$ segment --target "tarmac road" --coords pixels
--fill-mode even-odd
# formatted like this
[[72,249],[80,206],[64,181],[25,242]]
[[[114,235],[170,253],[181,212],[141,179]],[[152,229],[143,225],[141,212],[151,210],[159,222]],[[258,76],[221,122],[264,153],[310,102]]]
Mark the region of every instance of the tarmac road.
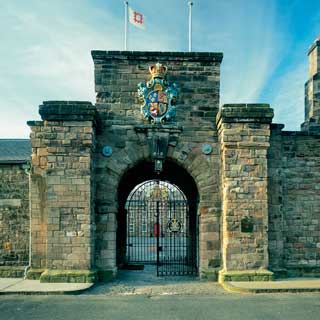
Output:
[[85,294],[77,296],[0,296],[0,320],[28,320],[49,319],[78,320],[83,319],[106,320],[110,319],[115,320],[131,319],[174,320],[178,319],[189,320],[208,319],[231,320],[241,319],[274,320],[282,319],[297,320],[320,320],[320,293],[306,294],[297,293],[293,294],[231,294],[227,293],[221,294],[219,292],[215,295],[191,295],[185,296],[181,295],[143,296],[119,296],[89,295]]

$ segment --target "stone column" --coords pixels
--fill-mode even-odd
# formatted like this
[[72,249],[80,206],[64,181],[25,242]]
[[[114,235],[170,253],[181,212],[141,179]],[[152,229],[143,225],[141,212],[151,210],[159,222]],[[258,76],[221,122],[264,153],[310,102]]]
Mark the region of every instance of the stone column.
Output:
[[238,104],[236,105],[224,105],[217,116],[217,122],[221,147],[222,165],[222,224],[223,240],[222,244],[223,268],[220,273],[220,281],[272,280],[272,273],[268,271],[268,205],[267,182],[267,150],[269,146],[270,125],[273,115],[273,110],[266,104]]
[[32,267],[46,269],[41,275],[40,280],[44,282],[90,282],[95,280],[94,263],[94,232],[95,228],[93,202],[94,187],[91,173],[92,167],[92,153],[94,146],[94,129],[95,107],[89,102],[48,101],[43,103],[38,110],[44,122],[28,122],[32,129],[31,140],[33,149],[32,162],[32,195],[31,199],[32,217]]

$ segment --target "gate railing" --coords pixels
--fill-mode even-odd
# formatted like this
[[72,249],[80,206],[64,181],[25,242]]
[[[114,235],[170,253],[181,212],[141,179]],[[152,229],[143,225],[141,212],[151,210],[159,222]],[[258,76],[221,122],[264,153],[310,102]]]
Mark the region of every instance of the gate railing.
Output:
[[194,275],[198,273],[197,262],[197,251],[196,214],[190,214],[189,209],[189,204],[186,197],[180,189],[176,186],[167,182],[156,180],[150,180],[136,187],[129,196],[126,204],[127,214],[127,244],[126,259],[128,264],[157,264],[157,276],[172,275]]

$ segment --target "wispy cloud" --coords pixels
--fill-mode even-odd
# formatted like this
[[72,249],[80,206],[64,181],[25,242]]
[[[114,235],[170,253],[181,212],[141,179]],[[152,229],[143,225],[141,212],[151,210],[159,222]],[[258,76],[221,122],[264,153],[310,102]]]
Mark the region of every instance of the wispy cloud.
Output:
[[271,88],[274,94],[270,102],[275,111],[274,123],[285,123],[285,130],[300,130],[300,125],[304,120],[304,83],[307,78],[307,71],[308,67],[306,62],[303,62],[284,73],[274,84]]
[[[123,0],[78,0],[74,2],[61,0],[49,1],[32,0],[26,1],[13,0],[0,2],[0,28],[7,31],[1,33],[0,60],[0,137],[27,137],[30,131],[25,124],[26,120],[38,118],[38,105],[44,100],[53,100],[66,99],[94,101],[93,63],[90,54],[91,49],[119,50],[123,49]],[[221,103],[258,102],[271,102],[276,111],[276,121],[291,123],[301,121],[303,104],[303,83],[306,79],[302,69],[308,66],[295,61],[283,71],[283,76],[278,72],[285,57],[289,54],[288,43],[294,43],[294,37],[285,27],[292,17],[281,15],[277,0],[230,0],[226,1],[214,0],[196,0],[193,12],[193,42],[195,51],[224,51],[221,78]],[[130,49],[139,50],[183,51],[187,49],[187,21],[188,9],[186,1],[176,0],[164,0],[157,3],[156,11],[154,1],[145,1],[131,0],[130,4],[147,15],[147,32],[130,28]],[[313,18],[308,20],[310,24],[318,25],[319,20]],[[293,108],[298,111],[284,115]],[[299,101],[299,108],[292,105]],[[291,6],[302,1],[296,0]],[[270,85],[271,79],[275,85]]]
[[[100,44],[105,47],[116,46],[119,42],[116,31],[117,25],[117,20],[105,11],[104,16],[105,20],[113,22],[109,25],[110,35],[107,40],[103,35],[103,30],[95,30],[90,24],[70,15],[66,10],[68,6],[61,3],[57,5],[34,1],[30,1],[28,7],[21,6],[16,2],[10,2],[2,6],[0,11],[4,14],[0,23],[3,31],[8,26],[14,26],[6,34],[6,46],[2,48],[3,56],[7,58],[1,60],[0,65],[2,76],[0,81],[1,113],[0,137],[27,137],[30,131],[26,125],[26,120],[38,118],[37,106],[44,100],[58,99],[75,100],[89,100],[94,101],[94,90],[92,61],[90,55],[90,50]],[[86,11],[88,16],[97,14],[94,8],[88,7]],[[59,10],[60,14],[55,15],[51,12]]]
[[216,1],[211,13],[213,17],[210,30],[219,30],[208,34],[208,43],[216,49],[224,51],[224,59],[222,64],[221,85],[221,103],[258,102],[260,94],[268,80],[276,68],[284,46],[283,35],[279,29],[277,22],[278,17],[274,1],[245,1],[234,0],[230,1]]
[[[47,2],[31,0],[26,4],[19,1],[4,2],[0,4],[0,28],[9,31],[2,36],[2,45],[0,52],[4,58],[0,60],[1,77],[0,82],[0,110],[3,115],[0,119],[0,137],[28,136],[29,130],[25,124],[27,120],[38,117],[37,113],[38,105],[44,100],[95,100],[93,69],[93,64],[90,52],[94,49],[117,50],[122,49],[123,41],[123,33],[119,31],[123,29],[123,17],[113,12],[115,0],[112,7],[99,8],[99,3],[82,0],[77,1],[77,5],[63,1]],[[137,33],[134,29],[131,33],[136,33],[135,49],[153,48],[158,51],[163,47],[170,47],[169,40],[163,35],[156,38],[144,33]],[[13,27],[8,29],[8,25]]]

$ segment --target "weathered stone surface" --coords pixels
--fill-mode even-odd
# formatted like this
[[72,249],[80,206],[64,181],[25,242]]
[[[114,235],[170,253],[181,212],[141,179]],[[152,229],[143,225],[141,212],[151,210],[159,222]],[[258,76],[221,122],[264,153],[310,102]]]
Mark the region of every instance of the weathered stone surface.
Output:
[[32,268],[27,271],[26,278],[30,280],[39,280],[41,276],[41,274],[45,271],[44,269],[40,269]]
[[74,101],[45,101],[39,108],[39,113],[43,120],[58,121],[79,121],[77,120],[83,121],[87,121],[94,120],[96,113],[96,108],[90,102]]
[[[84,120],[80,121],[63,121],[48,121],[32,126],[31,142],[33,147],[33,155],[32,159],[33,169],[31,181],[32,237],[32,268],[64,269],[91,269],[94,265],[93,259],[94,251],[94,235],[95,225],[93,209],[93,198],[92,193],[94,189],[93,178],[91,174],[92,164],[92,151],[94,147],[94,136],[93,121]],[[71,108],[66,119],[74,110],[75,114],[85,113],[86,107],[91,112],[87,103],[75,103],[58,102],[49,104],[56,115],[55,105],[60,111],[71,106],[83,106],[83,110],[78,111]]]
[[93,283],[97,281],[97,272],[94,270],[46,270],[41,274],[40,278],[40,282],[45,283],[62,283],[66,282],[73,283]]
[[320,134],[320,42],[318,38],[308,50],[309,62],[309,75],[308,80],[305,84],[305,122],[300,126],[303,131],[315,132]]
[[25,266],[16,266],[10,265],[12,266],[0,266],[0,278],[22,278],[24,275]]
[[28,265],[29,249],[29,183],[28,174],[26,173],[24,164],[0,164],[0,249],[0,266],[19,266]]
[[[250,270],[268,268],[268,238],[267,234],[268,222],[267,183],[267,149],[269,145],[269,124],[273,115],[272,111],[259,112],[259,110],[269,110],[269,106],[261,105],[241,105],[233,106],[223,106],[217,117],[217,123],[221,145],[223,213],[222,217],[223,239],[222,249],[223,259],[223,269],[226,273],[230,270]],[[242,219],[250,219],[253,224],[251,233],[243,232],[241,225]],[[237,109],[245,111],[237,113]]]
[[[119,196],[116,191],[120,181],[128,169],[133,167],[142,161],[152,161],[153,155],[149,152],[153,135],[168,135],[168,141],[167,158],[185,168],[192,175],[199,189],[200,199],[198,211],[203,213],[199,219],[199,230],[205,229],[208,223],[214,223],[215,228],[207,229],[205,234],[200,233],[199,238],[200,269],[212,267],[209,261],[221,261],[221,255],[219,242],[220,236],[219,220],[212,215],[220,215],[220,207],[215,204],[219,197],[219,150],[214,120],[219,108],[219,85],[221,54],[212,53],[160,53],[156,52],[141,54],[134,52],[111,52],[93,51],[92,55],[95,63],[95,85],[97,96],[97,104],[98,116],[101,120],[101,131],[96,137],[95,169],[97,213],[116,216]],[[165,63],[168,67],[168,80],[176,82],[180,87],[176,119],[159,126],[151,125],[144,120],[140,113],[140,103],[137,98],[137,84],[148,79],[148,69],[150,64],[158,61]],[[96,245],[96,264],[98,268],[112,270],[116,268],[116,220],[102,222],[97,216]],[[104,145],[112,146],[113,152],[112,157],[107,159],[100,154]],[[214,150],[211,154],[206,156],[201,152],[202,143],[210,143]],[[110,238],[113,231],[114,236]]]
[[320,177],[319,173],[320,161],[320,153],[319,148],[320,136],[305,132],[286,132],[274,127],[271,136],[271,147],[268,152],[269,198],[269,242],[270,264],[274,270],[285,274],[298,276],[319,274],[320,268],[320,251],[316,244],[320,242],[320,213],[318,209],[320,202]]
[[267,270],[260,269],[258,270],[253,270],[233,271],[229,271],[221,270],[219,273],[219,282],[236,281],[269,281],[273,280],[273,272],[271,272]]

